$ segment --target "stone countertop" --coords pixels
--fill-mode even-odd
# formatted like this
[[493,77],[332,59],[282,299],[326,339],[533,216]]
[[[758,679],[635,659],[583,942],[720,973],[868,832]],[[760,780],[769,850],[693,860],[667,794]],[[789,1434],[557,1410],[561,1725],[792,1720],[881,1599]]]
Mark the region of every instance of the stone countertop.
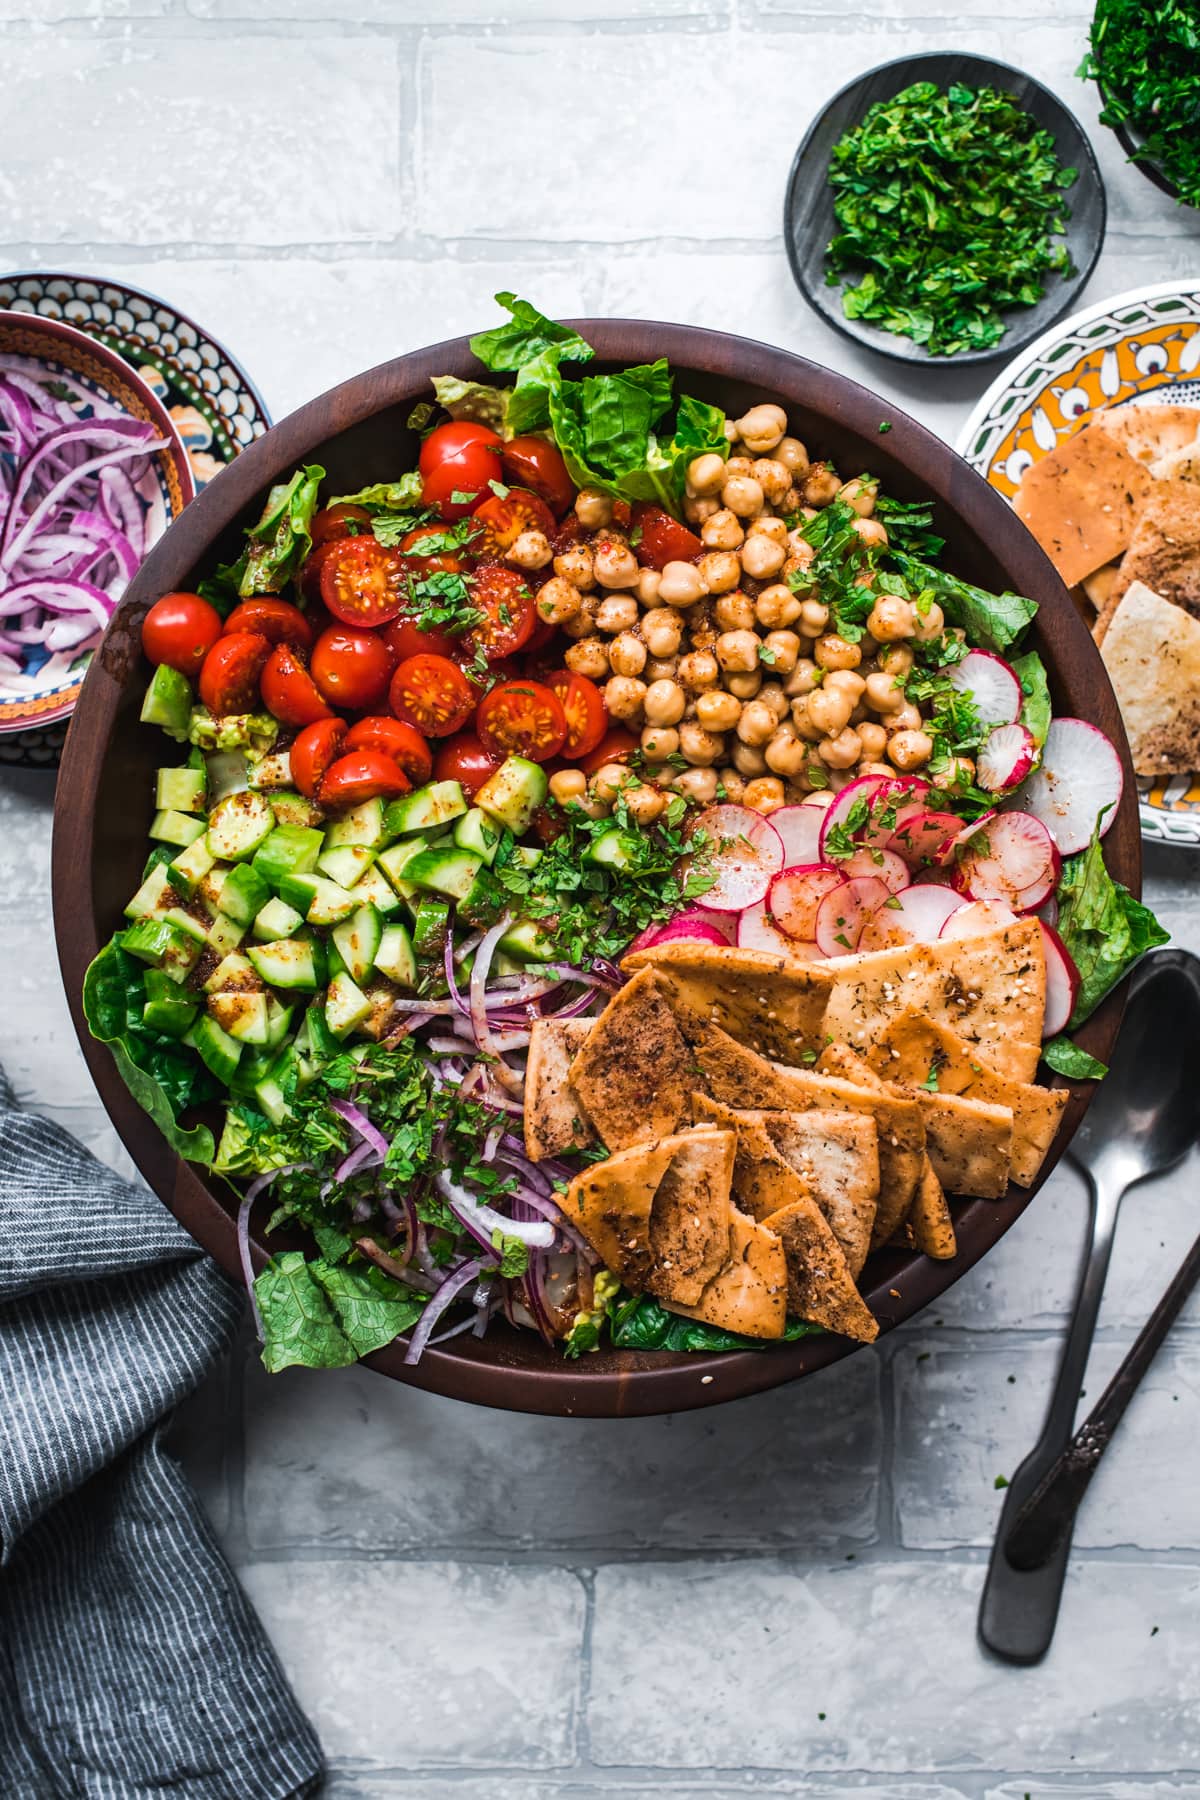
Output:
[[[1179,1800],[1200,1794],[1200,1430],[1200,1312],[1193,1304],[1156,1363],[1086,1501],[1054,1651],[1038,1670],[1013,1671],[980,1654],[975,1609],[1003,1478],[1036,1435],[1069,1302],[1086,1210],[1081,1181],[1063,1168],[993,1254],[910,1326],[800,1386],[708,1412],[619,1424],[501,1416],[409,1391],[360,1370],[265,1378],[245,1342],[180,1419],[179,1440],[215,1523],[319,1726],[342,1800],[589,1800],[600,1795],[893,1800]],[[1089,8],[1024,0],[722,0],[358,0],[0,0],[0,36],[10,133],[0,164],[0,266],[113,272],[175,301],[228,340],[279,415],[366,365],[491,320],[493,291],[512,286],[553,312],[686,319],[778,343],[846,370],[951,439],[990,372],[910,370],[860,353],[812,317],[792,287],[778,233],[781,191],[794,147],[817,106],[857,72],[903,53],[954,46],[1018,62],[1057,90],[1091,129],[1109,188],[1111,229],[1086,300],[1197,269],[1196,223],[1124,164],[1077,69]],[[0,1053],[22,1097],[61,1120],[106,1158],[128,1167],[88,1080],[61,995],[48,914],[49,779],[0,770]],[[1194,1235],[1195,1163],[1130,1200],[1123,1216],[1088,1388],[1097,1393]],[[1178,941],[1200,950],[1200,858],[1151,848],[1145,893]]]

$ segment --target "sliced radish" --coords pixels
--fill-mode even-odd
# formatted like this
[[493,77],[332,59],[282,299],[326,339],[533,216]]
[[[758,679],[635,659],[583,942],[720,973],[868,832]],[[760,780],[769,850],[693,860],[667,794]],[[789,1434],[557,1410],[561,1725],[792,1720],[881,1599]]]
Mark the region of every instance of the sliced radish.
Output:
[[815,933],[816,942],[824,954],[830,957],[852,953],[856,950],[865,927],[875,912],[893,897],[883,882],[874,877],[859,877],[842,883],[826,894],[817,910]]
[[682,940],[689,940],[728,946],[732,940],[728,933],[702,920],[680,918],[668,922],[652,934],[649,941],[650,945],[659,945]]
[[1053,1037],[1066,1029],[1073,1013],[1080,982],[1079,972],[1057,931],[1040,920],[1046,964],[1046,1004],[1043,1031],[1044,1038]]
[[1019,917],[1008,905],[1000,901],[974,901],[959,907],[947,920],[940,934],[943,938],[966,937],[985,934],[995,929],[1016,923]]
[[822,789],[808,794],[800,804],[807,807],[823,812],[833,803],[836,797],[835,791],[831,789]]
[[1037,758],[1037,747],[1032,734],[1021,724],[1011,723],[995,727],[985,741],[978,757],[976,779],[978,786],[990,793],[1007,793],[1027,778],[1033,769]]
[[817,864],[784,870],[772,880],[767,899],[767,910],[776,926],[791,940],[816,940],[816,920],[819,907],[826,895],[845,884],[848,878],[836,869]]
[[976,649],[971,651],[960,661],[947,670],[949,682],[958,692],[970,692],[981,720],[988,725],[1002,725],[1014,722],[1019,718],[1023,699],[1019,678],[1011,666],[1001,657],[989,651]]
[[875,913],[862,934],[858,947],[862,951],[877,950],[914,942],[931,943],[938,939],[947,920],[965,905],[960,896],[948,887],[923,883],[908,887],[902,893],[890,897]]
[[720,804],[707,809],[694,820],[691,832],[704,831],[709,841],[705,859],[717,882],[704,894],[705,910],[723,913],[738,912],[765,899],[772,877],[784,864],[784,848],[778,833],[761,814],[735,804]]
[[873,877],[881,879],[891,892],[896,893],[910,885],[912,878],[911,872],[904,858],[890,849],[861,848],[849,857],[840,860],[836,868],[844,878]]
[[822,960],[823,953],[814,941],[792,939],[784,934],[773,921],[761,902],[744,911],[737,919],[737,947],[764,951],[804,961]]
[[1059,920],[1059,905],[1056,895],[1052,894],[1043,904],[1036,909],[1036,916],[1048,926],[1056,928]]
[[871,775],[850,780],[838,793],[833,802],[825,811],[822,818],[819,846],[821,860],[826,860],[826,842],[830,831],[839,826],[844,827],[853,809],[862,801],[869,810],[891,784],[889,777],[877,775]]
[[902,808],[897,817],[896,827],[887,843],[887,850],[899,855],[911,869],[940,865],[949,860],[954,844],[962,829],[962,822],[957,814],[929,809],[920,803]]
[[1102,731],[1085,721],[1073,718],[1055,718],[1050,725],[1039,766],[1028,781],[1021,797],[1021,806],[1047,825],[1062,855],[1072,855],[1086,848],[1102,810],[1101,836],[1113,825],[1123,791],[1123,771],[1117,750]]
[[1029,911],[1042,903],[1055,890],[1062,860],[1044,823],[1023,811],[994,815],[983,832],[972,838],[960,853],[955,883],[971,900],[1001,900],[1018,912]]
[[[824,807],[813,805],[811,799],[799,804],[781,807],[771,814],[770,822],[781,838],[784,848],[786,868],[813,865],[820,861],[819,844]],[[833,803],[831,796],[826,805]]]

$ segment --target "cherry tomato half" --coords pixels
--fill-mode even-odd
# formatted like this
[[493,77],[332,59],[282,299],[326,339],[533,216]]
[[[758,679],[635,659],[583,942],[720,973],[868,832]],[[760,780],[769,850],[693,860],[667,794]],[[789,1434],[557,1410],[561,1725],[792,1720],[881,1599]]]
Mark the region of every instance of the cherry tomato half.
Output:
[[320,573],[320,594],[330,613],[345,624],[360,626],[376,626],[395,618],[403,607],[403,588],[399,560],[394,552],[381,545],[373,536],[339,538],[325,547]]
[[402,540],[398,548],[401,561],[401,578],[406,583],[410,575],[417,579],[437,571],[460,572],[463,567],[462,557],[456,549],[436,549],[437,545],[445,540],[445,529],[436,522],[412,530]]
[[469,648],[481,650],[489,662],[511,655],[529,641],[537,621],[534,595],[524,575],[493,561],[480,565],[468,580],[471,604],[482,614],[481,620],[471,628],[466,640]]
[[255,597],[238,604],[226,619],[224,629],[226,633],[242,630],[258,632],[274,644],[285,643],[295,648],[306,650],[311,648],[314,635],[309,619],[296,607],[285,601],[271,597]]
[[424,653],[405,658],[396,669],[390,684],[389,705],[394,716],[426,738],[449,736],[463,725],[475,709],[476,696],[459,666],[446,657]]
[[334,544],[341,540],[330,540],[313,550],[301,566],[298,580],[301,594],[310,610],[317,605],[323,606],[321,598],[321,575],[324,565]]
[[503,759],[486,749],[478,737],[471,733],[461,732],[440,746],[434,759],[433,772],[435,780],[457,780],[468,794],[474,795],[502,764]]
[[298,789],[310,799],[315,799],[321,779],[328,768],[337,758],[346,735],[345,721],[330,716],[306,727],[298,735],[290,747],[289,757],[292,777]]
[[380,704],[385,696],[393,667],[393,658],[381,636],[373,631],[351,629],[346,626],[333,626],[323,633],[314,647],[310,664],[312,678],[322,696],[331,703],[352,710],[369,710]]
[[472,550],[482,558],[501,558],[524,531],[536,529],[549,538],[555,533],[556,522],[546,503],[535,494],[524,488],[512,487],[504,498],[494,494],[480,502],[472,512],[472,521],[481,528],[480,533],[472,542]]
[[664,510],[649,503],[639,502],[632,507],[631,544],[641,565],[661,570],[671,561],[690,561],[704,554],[705,547],[700,538]]
[[500,474],[499,452],[502,444],[498,434],[478,422],[463,420],[449,422],[436,428],[423,442],[418,465],[423,479],[423,500],[426,505],[437,506],[442,518],[448,520],[459,518],[471,511],[475,501]]
[[161,597],[147,612],[142,627],[142,646],[150,661],[157,666],[166,665],[190,677],[197,674],[213,646],[222,633],[222,622],[215,608],[196,593],[172,592]]
[[344,502],[319,510],[314,516],[310,530],[312,547],[316,549],[327,543],[349,536],[364,535],[370,532],[371,514],[362,506]]
[[551,672],[545,678],[546,684],[558,697],[566,719],[567,733],[561,753],[568,761],[586,757],[600,742],[608,728],[608,713],[602,693],[591,680],[569,670],[564,669]]
[[321,779],[318,796],[321,804],[332,808],[353,807],[375,797],[392,798],[411,791],[411,784],[407,776],[391,758],[377,751],[362,750],[340,757],[331,764]]
[[414,785],[421,785],[430,780],[433,767],[433,757],[427,742],[412,727],[386,715],[373,715],[359,721],[352,726],[345,739],[345,751],[371,750],[378,751],[392,759],[410,779]]
[[274,717],[287,726],[299,728],[331,716],[331,712],[309,673],[289,645],[280,642],[271,652],[262,671],[261,686],[263,702]]
[[624,727],[613,726],[605,734],[598,746],[588,755],[580,759],[579,766],[589,777],[608,762],[624,762],[639,746],[639,737]]
[[561,453],[555,444],[545,439],[533,436],[513,438],[503,446],[501,461],[505,479],[531,491],[545,502],[557,517],[564,515],[573,503],[576,490]]
[[567,723],[560,701],[552,689],[537,682],[521,680],[502,683],[493,689],[480,701],[477,713],[477,728],[482,744],[496,755],[516,754],[540,763],[548,761],[561,750],[567,734]]
[[259,684],[261,675],[272,648],[268,639],[258,633],[238,632],[220,637],[206,655],[199,677],[200,700],[214,716],[251,712],[259,703]]
[[417,624],[410,618],[401,615],[383,628],[381,634],[396,663],[426,652],[445,657],[453,657],[461,646],[462,638],[433,627],[427,630]]

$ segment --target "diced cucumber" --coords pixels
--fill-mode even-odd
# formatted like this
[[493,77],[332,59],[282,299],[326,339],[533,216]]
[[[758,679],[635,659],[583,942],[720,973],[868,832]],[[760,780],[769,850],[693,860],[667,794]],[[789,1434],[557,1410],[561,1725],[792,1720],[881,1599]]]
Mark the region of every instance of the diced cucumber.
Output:
[[206,994],[222,991],[259,991],[262,984],[253,967],[245,956],[234,950],[225,956],[204,983],[203,990]]
[[325,1001],[325,1021],[332,1034],[340,1039],[346,1036],[369,1015],[372,1009],[370,1002],[346,971],[336,975],[329,984]]
[[215,806],[209,816],[208,843],[215,857],[230,862],[251,858],[275,830],[275,819],[271,807],[265,798],[248,790],[229,795]]
[[453,841],[461,848],[466,850],[490,866],[494,860],[499,843],[500,830],[479,807],[473,807],[456,821],[453,830]]
[[467,811],[467,804],[460,783],[451,780],[431,783],[391,802],[386,810],[385,823],[387,834],[392,837],[404,836],[418,831],[427,832],[458,817]]
[[214,1018],[205,1015],[197,1023],[189,1036],[189,1040],[206,1065],[217,1079],[228,1085],[236,1072],[242,1052],[242,1044],[224,1030]]
[[214,866],[214,860],[204,835],[199,835],[192,844],[178,853],[167,867],[168,880],[173,888],[187,898],[191,898],[198,884]]
[[145,918],[173,903],[174,893],[165,864],[159,863],[150,872],[125,908],[125,916],[135,920]]
[[344,814],[328,828],[327,845],[332,849],[350,846],[361,846],[376,850],[387,841],[384,802],[378,796],[362,803]]
[[284,1005],[272,994],[267,996],[267,1047],[279,1047],[287,1036],[290,1029],[295,1009],[294,1005]]
[[160,864],[165,864],[170,862],[176,852],[175,847],[160,843],[152,848],[143,867],[141,878],[143,882],[148,879],[153,870]]
[[293,790],[293,781],[289,751],[273,752],[250,763],[247,771],[250,787],[256,791]]
[[180,906],[171,906],[161,916],[190,938],[202,945],[207,941],[207,929],[205,921]]
[[207,1003],[208,1016],[216,1021],[225,1032],[242,1042],[265,1046],[268,1038],[268,1016],[267,996],[264,992],[222,991],[209,996]]
[[348,892],[324,876],[310,874],[284,876],[279,884],[279,895],[289,905],[303,911],[306,919],[311,924],[330,925],[350,916],[357,904]]
[[317,939],[309,937],[294,937],[276,942],[249,946],[247,954],[251,964],[262,980],[277,988],[315,990],[324,983],[325,959],[323,947]]
[[404,877],[408,865],[416,856],[429,847],[430,839],[424,835],[417,835],[398,842],[378,854],[376,866],[383,870],[389,881],[395,885]]
[[341,1047],[337,1038],[329,1029],[322,1004],[314,1001],[308,1006],[303,1029],[306,1029],[310,1052],[320,1066],[340,1054]]
[[245,936],[247,928],[222,912],[218,912],[212,921],[207,934],[207,942],[212,949],[222,956],[238,948]]
[[203,767],[198,769],[186,766],[158,769],[156,780],[156,806],[160,809],[189,813],[199,813],[205,809],[206,781]]
[[399,923],[391,923],[384,927],[374,961],[376,969],[383,975],[405,988],[412,988],[416,986],[417,971],[412,939],[406,927]]
[[221,910],[240,925],[248,927],[271,898],[271,889],[250,863],[238,863],[227,873],[221,889],[220,902]]
[[253,936],[261,942],[270,942],[288,938],[301,929],[304,923],[303,915],[277,897],[273,897],[259,912],[253,923]]
[[209,805],[213,806],[230,794],[244,791],[248,784],[246,753],[236,748],[214,752],[205,758],[206,786]]
[[454,899],[462,899],[474,883],[482,865],[479,859],[454,845],[445,847],[436,846],[424,851],[406,867],[405,877],[421,888],[435,891]]
[[400,909],[401,901],[396,891],[383,873],[373,865],[351,888],[352,896],[358,903],[372,903],[384,917],[395,913]]
[[205,820],[180,812],[171,810],[161,810],[154,815],[149,831],[151,838],[170,844],[186,848],[205,833]]
[[202,945],[175,923],[165,918],[142,918],[122,934],[121,943],[129,954],[150,965],[168,972],[177,981],[182,981],[198,959]]
[[541,859],[544,853],[539,847],[518,844],[513,846],[510,859],[511,863],[516,867],[526,871],[531,871]]
[[165,970],[147,967],[145,979],[146,1000],[143,1010],[143,1022],[147,1028],[175,1038],[182,1038],[192,1025],[198,1011],[197,1005]]
[[630,866],[631,858],[628,835],[618,827],[613,826],[593,839],[584,853],[584,862],[621,871]]
[[165,664],[157,666],[145,693],[140,715],[141,722],[159,726],[170,736],[180,742],[187,742],[192,701],[192,691],[186,676]]
[[498,823],[506,826],[518,835],[527,828],[536,812],[545,802],[548,791],[548,778],[539,764],[518,756],[509,756],[500,768],[484,783],[475,796],[476,805]]
[[274,817],[278,826],[302,829],[310,829],[320,826],[325,816],[319,805],[299,793],[275,792],[269,797]]
[[345,889],[353,887],[371,865],[374,859],[374,851],[362,845],[345,845],[329,847],[334,827],[326,835],[326,846],[317,862],[318,871]]
[[279,1127],[283,1126],[292,1115],[283,1087],[283,1079],[295,1061],[295,1053],[289,1051],[276,1061],[266,1075],[254,1085],[254,1095],[260,1109],[271,1123]]
[[374,907],[368,904],[358,907],[351,917],[334,926],[331,936],[348,973],[358,983],[364,982],[375,965],[382,934],[382,920]]
[[460,920],[470,925],[486,926],[494,922],[498,915],[495,883],[489,880],[485,871],[476,877],[471,887],[458,903],[457,915]]
[[514,922],[499,940],[498,948],[519,962],[556,960],[557,951],[553,939],[546,933],[539,921],[520,919]]
[[395,989],[390,981],[376,979],[363,990],[371,1010],[368,1015],[356,1028],[364,1035],[377,1042],[381,1040],[392,1027],[395,1021],[394,1007],[396,998]]
[[275,828],[255,854],[252,867],[271,889],[277,892],[283,879],[288,876],[307,874],[314,870],[323,846],[323,834],[318,830],[297,825],[281,824]]
[[195,903],[201,905],[211,918],[215,918],[221,910],[220,897],[227,871],[225,865],[216,865],[197,881],[191,900]]
[[324,940],[327,965],[327,980],[331,980],[338,974],[346,971],[346,965],[337,945],[331,936]]
[[430,895],[421,895],[416,904],[412,937],[412,945],[418,957],[424,961],[441,961],[449,928],[450,909],[447,901]]

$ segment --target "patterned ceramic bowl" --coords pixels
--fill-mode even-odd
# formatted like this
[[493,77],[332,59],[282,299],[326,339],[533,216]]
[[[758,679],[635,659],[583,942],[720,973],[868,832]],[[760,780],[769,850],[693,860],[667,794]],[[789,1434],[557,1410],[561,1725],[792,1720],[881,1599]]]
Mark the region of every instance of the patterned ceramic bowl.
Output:
[[[130,417],[150,424],[166,444],[151,456],[137,491],[147,505],[146,528],[148,543],[152,545],[192,498],[196,488],[187,452],[172,420],[152,390],[122,358],[79,331],[60,321],[0,310],[0,354],[31,358],[47,371],[61,370],[84,388],[120,407]],[[68,668],[46,676],[42,671],[48,666],[45,653],[33,647],[27,652],[20,675],[0,677],[0,733],[19,732],[66,717],[73,708],[94,648],[83,648]]]

